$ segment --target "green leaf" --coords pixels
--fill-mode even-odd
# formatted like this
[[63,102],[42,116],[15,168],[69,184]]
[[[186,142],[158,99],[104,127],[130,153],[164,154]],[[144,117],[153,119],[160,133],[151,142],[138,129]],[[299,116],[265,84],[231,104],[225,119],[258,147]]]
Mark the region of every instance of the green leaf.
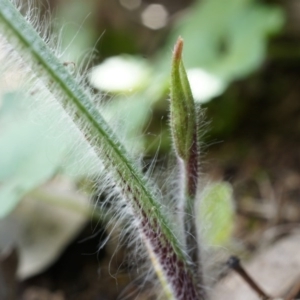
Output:
[[[219,94],[224,91],[226,86],[232,81],[246,76],[257,69],[262,63],[265,57],[267,49],[267,39],[269,35],[277,33],[283,26],[285,17],[282,10],[276,6],[266,5],[254,0],[228,0],[221,8],[219,0],[208,0],[202,1],[198,0],[187,10],[185,15],[176,24],[167,41],[165,50],[159,60],[159,64],[163,65],[167,68],[166,62],[169,51],[178,35],[182,36],[185,40],[185,64],[188,74],[191,69],[199,69],[209,74],[219,80],[220,84],[216,89],[211,91],[211,98]],[[203,82],[199,81],[196,85],[198,95],[201,85],[206,93],[207,86],[203,86]]]
[[233,193],[232,188],[230,184],[226,182],[217,182],[219,183],[214,183],[207,186],[202,193],[199,200],[199,204],[197,208],[198,213],[197,217],[197,221],[201,230],[202,228],[203,237],[208,244],[213,246],[217,246],[226,244],[230,238],[233,229],[234,221],[234,214]]
[[[57,123],[56,127],[53,123],[53,119],[62,117],[62,109],[56,105],[49,106],[47,110],[42,109],[42,105],[46,102],[41,103],[31,97],[27,97],[18,92],[10,92],[3,95],[2,99],[3,105],[0,111],[0,123],[1,127],[0,136],[0,218],[4,217],[11,212],[27,193],[43,184],[53,177],[58,172],[66,174],[70,177],[75,178],[90,175],[90,171],[98,163],[93,155],[86,155],[89,153],[87,143],[76,143],[76,151],[71,151],[75,144],[74,141],[80,141],[81,139],[79,135],[69,122],[64,122],[64,131]],[[79,169],[75,162],[84,155],[85,161]]]

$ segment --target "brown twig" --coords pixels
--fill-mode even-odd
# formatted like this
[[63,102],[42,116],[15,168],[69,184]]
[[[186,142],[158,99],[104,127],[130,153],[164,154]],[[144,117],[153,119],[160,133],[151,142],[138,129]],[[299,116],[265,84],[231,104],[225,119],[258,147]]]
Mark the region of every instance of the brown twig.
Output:
[[240,259],[234,256],[231,256],[227,262],[227,265],[239,274],[244,280],[258,295],[262,300],[270,300],[273,298],[269,296],[257,285],[257,284],[250,276],[242,266],[240,263]]

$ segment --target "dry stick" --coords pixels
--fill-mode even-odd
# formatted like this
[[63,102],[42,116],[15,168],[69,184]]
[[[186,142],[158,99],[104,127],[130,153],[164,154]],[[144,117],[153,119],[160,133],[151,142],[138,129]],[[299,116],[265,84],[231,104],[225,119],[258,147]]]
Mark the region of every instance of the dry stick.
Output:
[[260,299],[265,300],[270,300],[273,298],[269,296],[257,285],[257,284],[250,276],[242,266],[238,257],[232,256],[231,256],[227,262],[227,265],[239,274],[250,287],[259,295]]
[[284,297],[284,300],[291,300],[296,299],[296,298],[300,292],[300,281],[299,278],[297,284],[294,285],[287,295],[287,296]]

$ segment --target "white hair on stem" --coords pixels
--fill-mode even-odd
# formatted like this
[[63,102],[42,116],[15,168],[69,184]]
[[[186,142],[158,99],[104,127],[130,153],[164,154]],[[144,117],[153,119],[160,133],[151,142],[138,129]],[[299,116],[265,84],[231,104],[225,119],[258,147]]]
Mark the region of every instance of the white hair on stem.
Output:
[[[122,137],[118,135],[118,128],[110,128],[99,113],[99,106],[92,105],[99,95],[95,94],[87,85],[85,79],[86,74],[70,72],[62,62],[58,62],[53,55],[60,57],[60,50],[52,47],[61,43],[53,43],[48,29],[41,29],[37,18],[33,16],[33,23],[40,35],[52,50],[52,54],[32,29],[23,21],[7,0],[0,1],[0,25],[1,33],[13,47],[9,48],[17,53],[18,60],[6,62],[8,67],[12,64],[20,63],[20,71],[24,73],[22,87],[31,86],[25,93],[37,103],[41,101],[45,114],[41,114],[41,120],[49,109],[53,110],[60,120],[52,119],[44,121],[49,122],[48,135],[56,126],[60,131],[59,135],[69,137],[68,128],[72,130],[72,141],[75,149],[83,145],[89,150],[80,158],[82,166],[88,161],[84,156],[91,155],[96,163],[89,167],[89,175],[99,174],[99,169],[104,170],[101,174],[99,187],[100,191],[105,191],[107,201],[111,219],[106,226],[114,228],[122,227],[120,239],[129,241],[129,247],[134,249],[133,255],[151,261],[162,286],[167,299],[185,300],[204,299],[191,271],[191,265],[185,250],[176,233],[175,227],[162,205],[162,196],[152,180],[142,172],[140,163],[136,163],[135,154],[126,150],[122,143]],[[26,18],[30,23],[31,13],[36,9],[30,8]],[[59,108],[61,104],[64,111]]]

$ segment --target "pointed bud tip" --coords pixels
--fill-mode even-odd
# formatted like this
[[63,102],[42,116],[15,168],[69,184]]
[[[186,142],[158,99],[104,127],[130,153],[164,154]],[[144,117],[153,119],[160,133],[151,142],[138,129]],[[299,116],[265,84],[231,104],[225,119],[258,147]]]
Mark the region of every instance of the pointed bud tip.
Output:
[[183,43],[183,39],[179,36],[176,43],[174,48],[174,52],[173,54],[174,60],[181,60],[182,55]]

